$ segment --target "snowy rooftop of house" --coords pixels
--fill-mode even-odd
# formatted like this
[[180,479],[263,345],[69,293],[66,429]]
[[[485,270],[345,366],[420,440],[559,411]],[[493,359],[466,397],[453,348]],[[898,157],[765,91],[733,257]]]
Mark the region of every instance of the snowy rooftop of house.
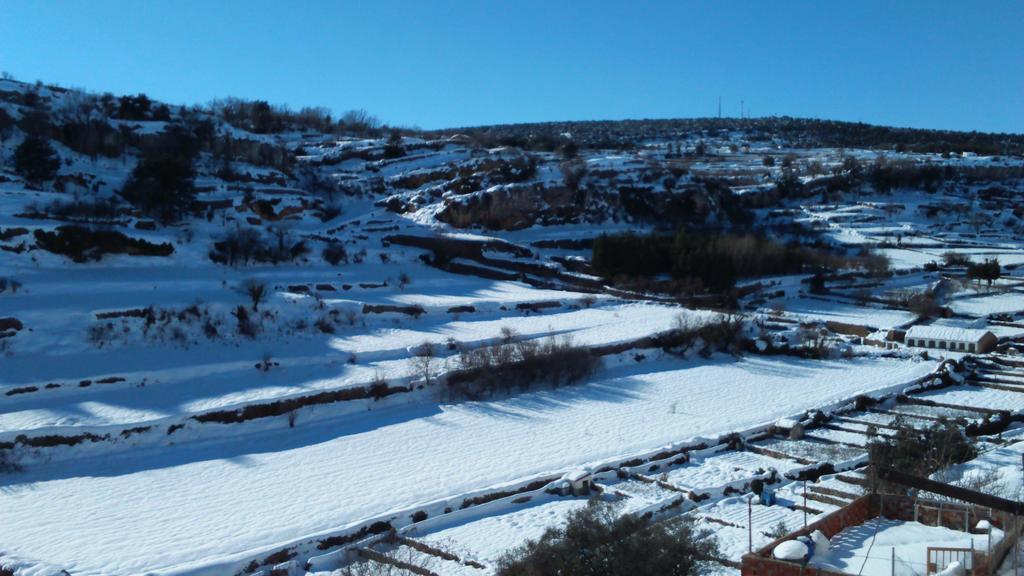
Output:
[[939,340],[976,342],[980,341],[990,331],[983,329],[976,329],[939,325],[914,325],[906,333],[906,338]]

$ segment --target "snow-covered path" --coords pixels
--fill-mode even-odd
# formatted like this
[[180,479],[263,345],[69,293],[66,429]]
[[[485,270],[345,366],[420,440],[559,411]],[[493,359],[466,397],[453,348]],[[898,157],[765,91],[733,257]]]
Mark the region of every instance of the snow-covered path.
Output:
[[657,448],[663,444],[744,429],[862,393],[902,384],[930,372],[934,363],[881,359],[817,362],[778,358],[717,359],[697,363],[670,358],[611,366],[593,383],[571,388],[533,392],[495,401],[404,407],[375,411],[363,417],[301,425],[290,431],[235,437],[214,442],[140,450],[129,454],[43,465],[7,478],[0,488],[0,523],[5,551],[18,557],[41,559],[80,575],[184,572],[221,573],[224,562],[245,558],[297,538],[341,527],[382,513],[542,473]]

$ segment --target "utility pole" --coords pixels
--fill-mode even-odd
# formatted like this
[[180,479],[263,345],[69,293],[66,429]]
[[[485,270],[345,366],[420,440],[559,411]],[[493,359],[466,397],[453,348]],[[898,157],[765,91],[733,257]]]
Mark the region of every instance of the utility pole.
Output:
[[721,119],[722,115],[722,100],[720,95],[718,98],[718,118]]
[[745,101],[743,100],[741,100],[741,119],[745,118],[745,113],[744,109]]

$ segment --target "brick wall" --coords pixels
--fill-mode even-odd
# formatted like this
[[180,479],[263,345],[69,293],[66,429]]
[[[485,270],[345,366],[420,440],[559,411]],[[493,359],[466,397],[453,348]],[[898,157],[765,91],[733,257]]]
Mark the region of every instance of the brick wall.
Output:
[[829,539],[847,527],[859,525],[876,516],[876,495],[864,495],[846,506],[808,525],[807,527],[776,540],[750,554],[744,555],[741,568],[741,576],[831,576],[839,573],[804,565],[799,563],[777,560],[771,557],[771,553],[777,544],[819,530]]
[[939,522],[945,527],[961,531],[965,529],[965,510],[967,514],[967,526],[972,529],[981,519],[989,520],[992,524],[1005,530],[1010,527],[1004,540],[994,546],[990,554],[976,553],[974,561],[974,576],[986,576],[998,567],[1019,534],[1018,523],[1014,523],[1011,515],[984,507],[943,503],[940,511],[939,502],[914,498],[909,496],[869,494],[799,530],[774,541],[752,553],[743,556],[741,570],[742,576],[835,576],[839,573],[801,564],[772,558],[771,553],[779,543],[819,530],[830,539],[846,528],[862,524],[873,518],[880,516],[895,520],[915,521],[915,504],[917,504],[917,521],[934,527]]

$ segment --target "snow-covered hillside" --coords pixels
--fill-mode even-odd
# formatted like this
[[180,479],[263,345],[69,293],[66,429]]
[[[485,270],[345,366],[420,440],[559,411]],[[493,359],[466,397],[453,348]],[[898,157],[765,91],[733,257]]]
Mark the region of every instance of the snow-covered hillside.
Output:
[[[18,575],[182,574],[327,573],[347,565],[351,551],[390,529],[427,543],[454,537],[459,554],[483,566],[441,562],[435,573],[491,574],[498,550],[536,536],[583,500],[557,494],[567,473],[597,474],[632,512],[729,508],[726,486],[740,492],[773,469],[776,482],[817,462],[848,468],[864,463],[862,446],[832,429],[804,447],[812,456],[774,457],[754,451],[780,421],[820,422],[865,395],[883,399],[949,374],[939,360],[964,354],[902,348],[898,332],[919,321],[990,328],[1006,347],[1024,335],[1022,282],[1016,265],[1023,262],[1022,157],[833,147],[795,135],[768,138],[742,126],[621,133],[608,148],[566,134],[547,147],[480,129],[432,133],[380,130],[369,123],[278,113],[272,129],[229,107],[187,109],[0,79],[0,563]],[[681,229],[710,234],[746,234],[827,254],[837,265],[789,274],[741,278],[727,293],[714,294],[664,274],[643,282],[600,274],[590,262],[595,237],[622,232],[670,234]],[[935,391],[956,404],[1024,407],[993,391],[966,385]],[[1001,274],[990,283],[968,275],[968,265],[998,257]],[[32,139],[47,143],[60,161],[50,169],[46,152],[25,160]],[[880,270],[864,264],[874,253],[889,257]],[[647,477],[650,465],[665,467],[661,484]]]

